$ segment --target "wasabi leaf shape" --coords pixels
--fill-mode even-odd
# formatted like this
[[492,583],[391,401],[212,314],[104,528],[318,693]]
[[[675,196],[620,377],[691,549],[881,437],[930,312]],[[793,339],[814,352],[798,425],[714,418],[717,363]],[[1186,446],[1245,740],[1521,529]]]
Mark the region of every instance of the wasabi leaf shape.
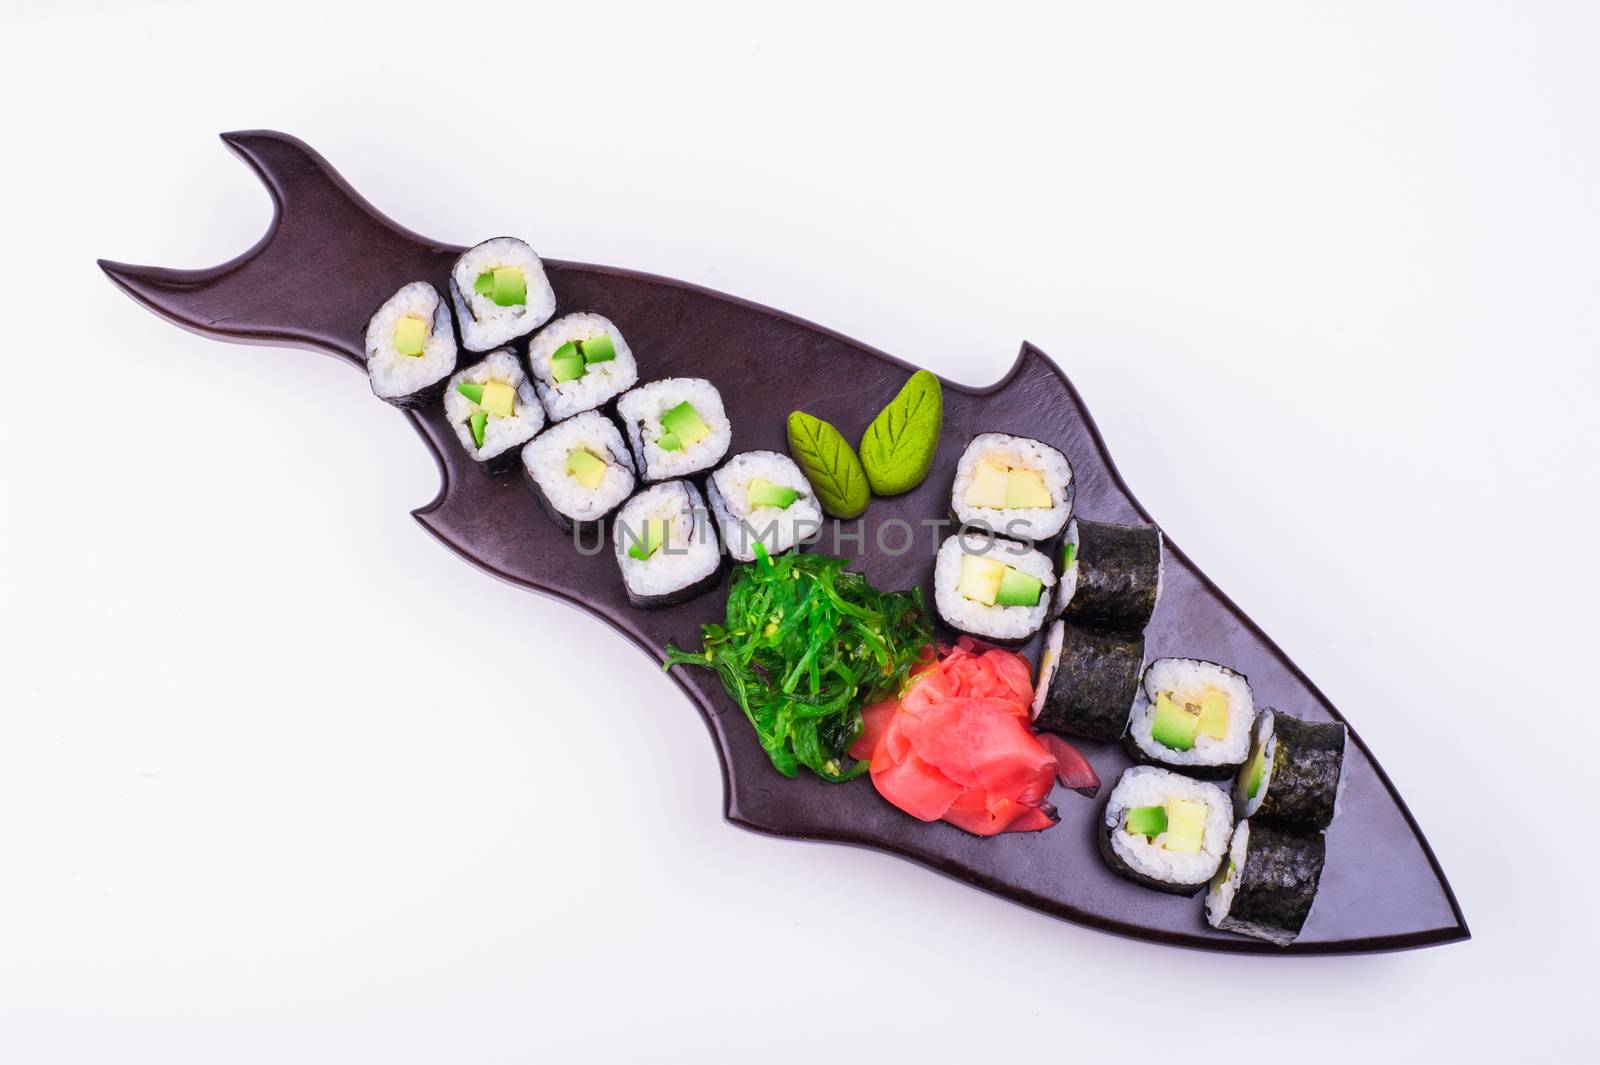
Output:
[[938,446],[943,415],[942,392],[937,377],[928,371],[920,370],[913,374],[901,390],[869,425],[861,441],[860,454],[872,491],[880,495],[895,495],[911,490],[923,481],[929,472]]
[[787,425],[789,445],[792,456],[806,475],[825,512],[836,518],[847,519],[859,516],[866,508],[870,498],[867,476],[858,457],[846,439],[829,423],[799,411],[790,413]]

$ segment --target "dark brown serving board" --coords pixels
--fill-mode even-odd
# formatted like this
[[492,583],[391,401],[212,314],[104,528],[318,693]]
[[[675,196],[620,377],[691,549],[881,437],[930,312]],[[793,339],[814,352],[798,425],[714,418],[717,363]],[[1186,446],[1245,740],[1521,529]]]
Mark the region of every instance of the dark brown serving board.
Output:
[[[1106,785],[1093,801],[1058,787],[1053,798],[1062,822],[1046,832],[978,839],[947,825],[919,823],[883,802],[866,779],[833,786],[805,773],[791,780],[773,770],[742,715],[710,671],[677,669],[672,674],[700,710],[721,755],[727,819],[751,829],[780,836],[856,844],[885,850],[1037,910],[1104,930],[1169,944],[1244,953],[1285,953],[1255,940],[1213,931],[1203,922],[1201,901],[1144,890],[1112,875],[1097,854],[1093,833],[1109,787],[1129,761],[1118,746],[1081,744]],[[181,326],[221,339],[322,349],[361,367],[366,318],[402,284],[422,278],[445,292],[450,264],[461,248],[428,240],[395,224],[360,197],[319,155],[291,136],[258,130],[222,138],[264,180],[275,206],[275,219],[258,244],[228,264],[194,271],[100,263],[109,277],[132,297]],[[803,320],[699,287],[630,271],[546,259],[561,313],[590,308],[614,320],[638,356],[642,380],[679,374],[709,377],[725,398],[734,429],[733,450],[786,449],[785,418],[791,409],[805,409],[855,437],[911,372],[908,364]],[[1002,431],[1043,439],[1069,456],[1077,483],[1075,513],[1098,520],[1150,521],[1119,477],[1079,396],[1058,368],[1040,351],[1026,343],[1003,381],[979,391],[945,381],[946,422],[935,470],[918,489],[901,497],[875,500],[857,528],[865,542],[840,546],[880,588],[923,585],[929,604],[934,532],[920,523],[944,516],[955,463],[967,439],[981,431]],[[413,515],[437,538],[491,574],[597,613],[654,659],[669,641],[694,645],[701,623],[721,617],[726,585],[670,611],[644,612],[628,607],[610,550],[586,557],[546,518],[516,472],[490,477],[474,467],[435,407],[408,416],[437,459],[443,482],[439,496]],[[1466,939],[1468,929],[1438,863],[1392,784],[1352,730],[1342,808],[1328,835],[1328,860],[1317,903],[1303,935],[1286,953],[1302,954],[1391,950]],[[1168,540],[1165,590],[1147,636],[1147,656],[1183,655],[1223,662],[1249,675],[1258,703],[1314,720],[1341,719],[1335,709],[1283,653]],[[895,554],[905,533],[895,518],[917,531],[917,550]],[[890,551],[874,546],[880,531]]]

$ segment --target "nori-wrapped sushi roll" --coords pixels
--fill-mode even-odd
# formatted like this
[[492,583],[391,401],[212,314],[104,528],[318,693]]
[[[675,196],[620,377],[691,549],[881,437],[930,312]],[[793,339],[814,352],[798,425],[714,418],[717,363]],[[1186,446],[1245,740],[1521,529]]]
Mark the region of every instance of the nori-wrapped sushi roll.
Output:
[[1169,657],[1154,660],[1147,668],[1131,710],[1125,743],[1130,755],[1140,762],[1161,765],[1207,779],[1222,779],[1234,776],[1247,762],[1255,713],[1253,696],[1246,677],[1220,664],[1193,659]]
[[684,602],[706,591],[719,577],[722,554],[712,520],[698,489],[688,480],[672,480],[646,488],[626,502],[613,521],[612,531],[615,554],[630,604],[642,608],[662,607]]
[[1069,522],[1060,551],[1062,571],[1055,610],[1072,623],[1130,633],[1142,632],[1152,617],[1160,591],[1163,566],[1162,536],[1153,525],[1118,525],[1078,519]]
[[1114,741],[1123,737],[1138,690],[1144,653],[1143,636],[1095,631],[1057,620],[1049,629],[1040,661],[1033,713],[1036,729]]
[[1280,946],[1288,946],[1299,935],[1311,911],[1325,861],[1325,839],[1321,832],[1305,833],[1245,819],[1235,827],[1227,861],[1214,877],[1206,899],[1206,917],[1213,927],[1263,939]]
[[451,377],[444,396],[445,415],[463,448],[483,470],[496,473],[509,468],[516,462],[519,450],[543,428],[546,415],[533,386],[524,373],[516,356],[508,349],[500,349]]
[[437,401],[457,363],[457,346],[450,311],[433,286],[421,281],[407,284],[390,297],[372,314],[364,334],[365,361],[374,394],[399,408],[412,409]]
[[1193,895],[1216,875],[1228,851],[1232,824],[1230,799],[1222,788],[1156,767],[1138,766],[1125,770],[1108,798],[1098,837],[1102,856],[1113,871],[1143,886],[1176,894]]
[[1251,756],[1237,777],[1233,797],[1241,816],[1312,829],[1325,829],[1333,819],[1339,791],[1347,729],[1340,722],[1312,723],[1264,709],[1256,725]]
[[599,411],[586,411],[558,423],[529,442],[521,451],[525,480],[546,513],[564,532],[603,521],[633,494],[636,484],[631,455],[616,425]]

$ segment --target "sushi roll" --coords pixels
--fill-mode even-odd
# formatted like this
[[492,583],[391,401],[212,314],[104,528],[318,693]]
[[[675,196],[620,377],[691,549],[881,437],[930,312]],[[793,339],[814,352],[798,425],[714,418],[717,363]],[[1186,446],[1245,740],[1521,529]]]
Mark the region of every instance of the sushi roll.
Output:
[[636,482],[631,458],[615,424],[603,414],[591,410],[558,423],[527,444],[521,452],[526,481],[550,517],[563,529],[603,520],[633,493]]
[[947,537],[938,551],[934,572],[935,600],[940,615],[953,629],[993,641],[1013,643],[1027,640],[1041,628],[1050,605],[1055,577],[1052,563],[1046,555],[1024,544],[969,531]]
[[1139,688],[1144,650],[1144,637],[1088,629],[1058,620],[1049,628],[1041,655],[1032,713],[1036,729],[1111,741],[1120,740],[1126,731],[1131,709]]
[[710,588],[718,576],[722,553],[699,491],[687,480],[673,480],[647,488],[626,502],[612,525],[615,551],[630,604],[639,607],[660,607],[683,602]]
[[974,438],[959,459],[952,490],[951,511],[963,526],[983,527],[1012,539],[1038,542],[1056,537],[1070,517],[1074,488],[1070,464],[1059,450],[1034,439],[987,432]]
[[1215,663],[1183,658],[1161,658],[1148,665],[1133,704],[1126,741],[1130,753],[1140,761],[1168,766],[1208,778],[1233,776],[1247,760],[1255,714],[1252,692],[1245,676]]
[[545,412],[517,359],[508,349],[501,349],[457,374],[450,380],[444,399],[446,418],[464,448],[483,469],[496,470],[507,468],[515,459],[516,450],[535,436],[545,424]]
[[542,262],[527,242],[511,237],[498,237],[483,242],[465,251],[453,265],[450,278],[450,294],[460,328],[463,347],[472,352],[487,351],[529,334],[550,318],[556,307],[555,295],[547,279]]
[[370,319],[365,334],[365,354],[372,390],[379,398],[402,408],[414,408],[435,399],[456,366],[457,348],[449,309],[432,285],[419,281],[405,285],[379,307]]
[[723,543],[734,560],[753,561],[758,541],[770,555],[778,554],[813,536],[822,526],[822,512],[806,477],[790,457],[771,451],[752,451],[735,455],[709,477],[707,486],[709,502],[718,523]]
[[1160,592],[1163,570],[1163,548],[1161,532],[1153,525],[1117,525],[1080,519],[1069,521],[1061,548],[1062,573],[1057,594],[1057,612],[1074,623],[1130,633],[1142,632],[1153,614]]
[[1313,829],[1327,828],[1334,816],[1339,793],[1347,728],[1340,722],[1313,723],[1265,709],[1256,723],[1250,758],[1236,779],[1234,795],[1236,806],[1242,816]]
[[612,321],[593,313],[574,313],[548,323],[529,343],[528,358],[536,389],[552,421],[558,421],[605,404],[636,384],[638,376],[634,354]]
[[684,476],[714,467],[727,453],[731,440],[731,429],[718,390],[707,380],[696,378],[668,378],[642,385],[620,396],[616,410],[623,424],[641,478],[648,483]]
[[1244,819],[1235,826],[1226,864],[1216,873],[1206,898],[1206,918],[1213,927],[1266,940],[1281,947],[1291,944],[1301,932],[1313,906],[1325,860],[1326,843],[1322,832],[1302,832]]
[[1114,872],[1145,886],[1176,894],[1193,895],[1214,878],[1227,852],[1233,824],[1230,798],[1220,787],[1156,767],[1136,766],[1124,771],[1108,799],[1099,836],[1102,855]]

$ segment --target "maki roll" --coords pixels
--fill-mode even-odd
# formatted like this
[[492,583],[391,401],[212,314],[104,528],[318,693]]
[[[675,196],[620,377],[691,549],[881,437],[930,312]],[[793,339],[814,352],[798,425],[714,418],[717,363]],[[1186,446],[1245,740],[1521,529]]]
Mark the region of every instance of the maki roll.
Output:
[[403,286],[374,312],[365,331],[365,354],[372,390],[379,398],[402,408],[416,407],[436,398],[445,380],[456,370],[457,350],[449,309],[432,285],[418,281]]
[[506,468],[515,459],[515,451],[532,438],[544,425],[545,413],[517,359],[509,350],[501,349],[451,378],[444,399],[446,418],[464,448],[482,468],[493,470]]
[[735,560],[750,562],[756,557],[755,546],[758,542],[773,556],[806,540],[821,528],[823,514],[806,477],[790,457],[771,451],[752,451],[736,455],[710,476],[707,486],[710,505],[718,523],[724,545]]
[[983,527],[1016,540],[1041,541],[1057,536],[1069,518],[1074,491],[1071,467],[1061,451],[1034,439],[987,432],[974,438],[959,459],[952,490],[951,511],[963,526]]
[[1256,723],[1250,758],[1236,780],[1234,794],[1236,806],[1242,816],[1313,829],[1327,828],[1334,816],[1340,786],[1347,728],[1340,722],[1312,723],[1264,709]]
[[1123,738],[1139,687],[1144,649],[1143,636],[1095,631],[1057,620],[1049,629],[1041,656],[1033,706],[1033,722],[1036,729],[1113,741]]
[[1117,525],[1079,519],[1068,522],[1061,549],[1062,574],[1057,595],[1057,611],[1071,622],[1130,633],[1143,632],[1154,611],[1162,584],[1163,556],[1161,532],[1153,525]]
[[1230,800],[1222,788],[1156,767],[1136,766],[1125,771],[1109,796],[1099,837],[1103,858],[1115,872],[1145,886],[1177,894],[1192,895],[1215,876],[1226,854],[1233,823]]
[[990,640],[1011,643],[1028,640],[1042,625],[1051,600],[1051,589],[1056,581],[1049,557],[1025,544],[969,531],[948,536],[938,551],[934,574],[935,600],[939,614],[953,629]]
[[530,341],[528,355],[536,389],[553,422],[605,404],[637,383],[637,368],[631,349],[613,323],[596,313],[575,313],[553,320]]
[[461,331],[462,345],[469,351],[484,352],[529,334],[553,315],[557,303],[540,259],[526,242],[509,236],[489,239],[465,251],[452,266],[449,290]]
[[604,519],[633,493],[636,483],[630,455],[615,424],[600,412],[588,411],[554,425],[525,446],[521,455],[526,481],[552,520],[564,530]]
[[1255,713],[1252,693],[1245,676],[1215,663],[1183,658],[1157,659],[1147,668],[1133,704],[1126,743],[1137,760],[1181,769],[1202,777],[1219,778],[1234,775],[1247,759]]
[[688,480],[673,480],[646,489],[626,502],[612,525],[615,551],[630,604],[639,607],[660,607],[683,602],[708,589],[717,579],[722,554],[699,492]]
[[1235,827],[1227,862],[1213,880],[1206,898],[1206,918],[1214,928],[1240,933],[1287,947],[1300,934],[1313,906],[1325,860],[1325,840],[1322,832],[1302,832],[1244,819]]
[[685,476],[713,467],[726,455],[731,439],[731,429],[718,390],[707,380],[696,378],[668,378],[642,385],[622,395],[616,404],[641,478],[648,482]]

